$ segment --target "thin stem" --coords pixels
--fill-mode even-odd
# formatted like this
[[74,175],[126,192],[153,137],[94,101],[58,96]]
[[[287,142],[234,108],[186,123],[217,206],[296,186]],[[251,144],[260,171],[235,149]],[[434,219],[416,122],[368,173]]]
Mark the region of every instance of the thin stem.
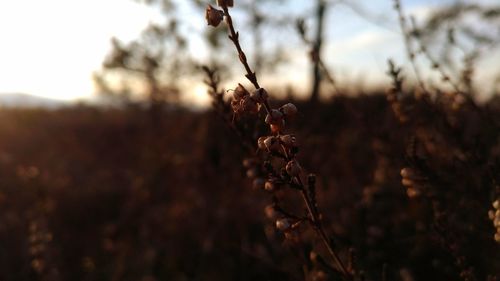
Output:
[[338,268],[344,276],[349,280],[352,278],[350,274],[336,252],[330,242],[325,232],[318,215],[314,210],[306,191],[299,177],[297,178],[301,187],[301,192],[303,200],[306,206],[312,221],[314,229],[321,239],[323,243],[334,260]]
[[420,87],[424,93],[428,93],[426,89],[425,85],[422,79],[419,68],[416,64],[415,58],[415,54],[412,48],[406,24],[406,20],[402,10],[401,4],[399,0],[395,0],[395,8],[398,13],[400,28],[403,34],[405,48],[406,48],[407,55],[410,61],[418,83]]
[[222,6],[223,10],[225,14],[225,17],[229,32],[229,38],[234,44],[237,50],[240,61],[243,65],[247,73],[246,76],[249,81],[253,84],[256,89],[260,89],[260,85],[258,83],[257,78],[255,74],[250,67],[247,61],[246,55],[243,51],[239,42],[239,33],[235,31],[231,16],[230,15],[227,6]]

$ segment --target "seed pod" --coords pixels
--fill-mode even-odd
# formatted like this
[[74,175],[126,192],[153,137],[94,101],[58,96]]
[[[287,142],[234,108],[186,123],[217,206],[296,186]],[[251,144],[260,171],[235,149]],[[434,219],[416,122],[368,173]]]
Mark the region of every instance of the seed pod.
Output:
[[302,169],[299,163],[296,160],[292,160],[288,162],[286,166],[286,171],[289,175],[293,177],[295,176],[299,176],[301,172]]
[[286,103],[288,104],[283,105],[280,109],[286,117],[294,117],[297,113],[298,112],[297,108],[294,104],[290,103]]
[[266,115],[265,122],[268,124],[277,124],[282,123],[283,119],[283,112],[282,114],[279,110],[273,109],[272,109],[270,113]]
[[212,26],[217,27],[223,19],[224,15],[224,12],[215,8],[210,5],[208,5],[205,11],[205,16],[207,23],[207,24]]
[[268,95],[267,91],[263,88],[260,88],[251,93],[251,98],[254,100],[259,103],[263,103],[267,100],[268,96]]
[[286,231],[290,230],[292,224],[290,220],[291,219],[283,218],[282,219],[278,219],[276,222],[276,228],[281,231]]

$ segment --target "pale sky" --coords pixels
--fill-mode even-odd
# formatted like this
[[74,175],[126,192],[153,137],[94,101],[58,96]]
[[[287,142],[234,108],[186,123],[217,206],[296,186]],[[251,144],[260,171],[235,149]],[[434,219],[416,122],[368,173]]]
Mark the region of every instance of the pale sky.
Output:
[[0,1],[0,92],[19,92],[58,99],[69,100],[89,97],[93,94],[92,72],[100,68],[104,58],[110,48],[110,37],[115,36],[124,40],[135,39],[151,19],[159,16],[155,11],[132,1],[122,0],[87,0],[83,1],[71,0],[16,0],[14,1]]
[[[0,2],[0,93],[23,93],[63,100],[91,99],[95,91],[92,80],[92,73],[100,69],[103,60],[110,49],[110,38],[114,36],[125,42],[137,38],[143,28],[150,22],[163,19],[158,11],[130,0],[17,0]],[[362,75],[365,83],[375,83],[385,79],[386,61],[390,57],[405,63],[403,47],[395,13],[392,9],[392,0],[373,0],[365,8],[375,16],[387,20],[386,24],[378,26],[358,16],[346,7],[333,8],[328,21],[328,43],[325,47],[326,61],[340,77],[355,79]],[[297,38],[291,40],[296,46],[286,51],[288,55],[294,57],[293,66],[280,69],[282,75],[277,76],[284,82],[297,81],[307,85],[308,74],[304,71],[308,66],[307,54]],[[402,1],[408,12],[423,18],[436,2],[443,3],[451,1],[412,0]],[[202,15],[184,7],[180,10],[188,15],[190,28],[200,31],[207,28]],[[187,96],[201,103],[208,101],[201,83]],[[307,8],[304,0],[295,0],[297,10]],[[203,59],[204,50],[198,50],[198,56]]]

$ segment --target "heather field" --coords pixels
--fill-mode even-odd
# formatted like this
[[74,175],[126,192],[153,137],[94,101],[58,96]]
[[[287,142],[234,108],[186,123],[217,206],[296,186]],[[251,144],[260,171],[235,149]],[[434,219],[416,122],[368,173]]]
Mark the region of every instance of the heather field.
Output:
[[[487,0],[464,1],[398,0],[217,0],[209,1],[189,0],[81,1],[77,3],[27,0],[30,10],[16,2],[0,4],[0,73],[0,281],[171,281],[286,281],[500,281],[500,68],[500,4]],[[43,18],[31,11],[46,11]]]
[[[247,156],[239,144],[239,138],[212,112],[195,113],[181,109],[163,114],[161,124],[151,125],[149,112],[141,109],[106,110],[89,107],[76,107],[56,111],[5,109],[0,114],[0,275],[2,280],[303,280],[304,272],[329,271],[310,260],[310,251],[327,254],[312,231],[305,226],[295,230],[301,239],[287,237],[275,229],[274,222],[266,217],[265,206],[272,202],[268,192],[254,189],[241,163]],[[467,109],[457,112],[455,118],[466,121],[457,130],[457,135],[468,149],[463,151],[467,161],[459,162],[453,160],[456,149],[435,125],[442,121],[427,113],[418,125],[418,133],[424,136],[433,132],[429,143],[415,142],[416,148],[443,184],[431,187],[441,196],[447,227],[443,236],[437,231],[431,202],[426,195],[410,198],[401,182],[400,170],[408,165],[407,143],[412,136],[410,128],[399,123],[383,95],[369,95],[355,98],[339,97],[330,102],[312,107],[299,103],[301,119],[292,126],[301,140],[301,150],[298,155],[304,167],[316,167],[318,200],[325,218],[325,229],[334,237],[342,258],[347,260],[349,248],[355,249],[356,267],[365,272],[367,280],[380,280],[384,267],[387,280],[457,280],[462,269],[455,261],[464,257],[480,281],[499,268],[499,250],[494,238],[495,229],[488,217],[492,192],[487,169],[500,154],[498,141],[487,138],[496,132],[478,122],[476,114]],[[286,189],[275,194],[298,206],[299,197]],[[483,106],[494,120],[500,120],[499,107],[492,102]]]

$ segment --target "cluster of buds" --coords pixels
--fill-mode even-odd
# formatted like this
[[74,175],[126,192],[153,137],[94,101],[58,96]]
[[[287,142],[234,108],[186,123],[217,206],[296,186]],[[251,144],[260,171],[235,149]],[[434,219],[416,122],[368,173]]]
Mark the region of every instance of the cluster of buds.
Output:
[[259,138],[257,142],[258,147],[261,151],[265,151],[271,153],[279,153],[284,149],[286,153],[289,150],[291,154],[295,154],[297,150],[297,143],[295,135],[291,134],[275,136],[264,136]]
[[[293,241],[298,239],[293,230],[299,226],[301,222],[308,221],[314,226],[314,230],[322,237],[323,243],[327,246],[337,265],[348,279],[351,277],[336,254],[331,243],[326,237],[320,221],[320,214],[317,207],[315,195],[315,176],[308,176],[308,186],[303,185],[301,178],[302,169],[295,156],[298,151],[295,136],[283,132],[287,122],[297,114],[297,107],[291,103],[286,104],[276,109],[271,108],[268,101],[268,92],[259,86],[256,75],[248,64],[246,57],[239,42],[239,34],[235,29],[228,8],[233,6],[233,0],[217,0],[218,5],[224,10],[222,12],[208,5],[206,12],[206,18],[209,25],[218,26],[225,17],[229,33],[228,37],[236,47],[239,59],[246,71],[246,78],[252,83],[256,90],[250,94],[240,83],[234,91],[231,106],[235,115],[246,113],[258,113],[263,106],[267,114],[265,121],[269,126],[272,134],[261,137],[257,140],[258,151],[267,153],[269,157],[276,157],[278,161],[266,160],[263,165],[258,165],[252,160],[245,161],[244,165],[247,169],[247,175],[252,179],[255,188],[262,188],[273,193],[279,185],[287,185],[301,192],[308,211],[308,218],[302,218],[288,213],[284,210],[277,208],[277,203],[265,209],[266,215],[274,221],[277,229],[283,232],[286,238]],[[267,181],[262,176],[262,167],[267,174]]]
[[231,106],[235,114],[239,114],[246,113],[254,114],[258,113],[260,107],[259,102],[255,99],[250,94],[243,85],[239,84],[233,93],[233,98],[231,102]]
[[270,125],[271,131],[274,133],[278,133],[282,131],[285,125],[285,121],[290,119],[294,117],[297,113],[297,109],[295,105],[291,103],[287,103],[278,109],[273,109],[269,111],[266,117],[265,122]]
[[406,167],[402,169],[400,173],[402,178],[402,185],[406,187],[406,192],[408,196],[410,199],[419,197],[421,194],[424,186],[425,180],[425,178],[420,175],[415,169],[407,167]]
[[36,218],[31,221],[29,225],[29,252],[32,259],[31,262],[31,268],[43,279],[52,280],[56,279],[59,274],[58,270],[52,262],[50,244],[53,239],[53,235],[50,231],[46,219],[42,217],[43,218]]
[[493,207],[493,209],[488,212],[489,219],[492,220],[493,224],[496,229],[496,231],[494,235],[494,238],[496,242],[500,243],[500,199],[498,199],[494,201],[492,205]]

